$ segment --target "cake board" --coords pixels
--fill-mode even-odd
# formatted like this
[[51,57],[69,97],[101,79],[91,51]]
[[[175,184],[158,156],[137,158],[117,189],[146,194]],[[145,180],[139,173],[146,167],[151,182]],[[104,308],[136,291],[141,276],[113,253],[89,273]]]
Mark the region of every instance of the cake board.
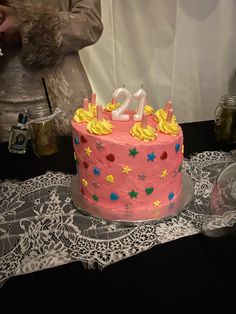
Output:
[[[104,220],[110,223],[112,222],[126,225],[130,225],[152,221],[160,221],[165,220],[180,213],[193,200],[194,188],[192,180],[189,174],[187,174],[183,169],[182,174],[182,191],[178,199],[166,206],[172,206],[171,207],[171,214],[165,217],[159,218],[157,214],[157,209],[149,209],[145,210],[145,213],[142,212],[139,217],[139,213],[131,214],[126,209],[126,212],[112,213],[108,216],[104,216],[100,207],[98,206],[89,205],[85,202],[78,186],[78,177],[75,175],[72,180],[71,189],[71,195],[72,201],[75,207],[81,214]],[[167,208],[165,206],[159,206],[159,211]]]

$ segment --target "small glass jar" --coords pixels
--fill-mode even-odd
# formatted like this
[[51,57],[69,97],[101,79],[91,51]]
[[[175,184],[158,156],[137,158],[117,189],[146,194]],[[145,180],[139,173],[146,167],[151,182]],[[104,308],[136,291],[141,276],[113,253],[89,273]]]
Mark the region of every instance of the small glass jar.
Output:
[[57,114],[50,114],[49,108],[45,107],[37,107],[28,111],[29,119],[29,129],[32,146],[34,153],[39,157],[44,157],[52,155],[58,153],[60,150],[60,142],[58,128]]
[[224,142],[228,144],[235,144],[236,142],[236,95],[223,95],[221,98],[219,103],[216,109],[214,117],[214,129],[216,134],[217,140]]

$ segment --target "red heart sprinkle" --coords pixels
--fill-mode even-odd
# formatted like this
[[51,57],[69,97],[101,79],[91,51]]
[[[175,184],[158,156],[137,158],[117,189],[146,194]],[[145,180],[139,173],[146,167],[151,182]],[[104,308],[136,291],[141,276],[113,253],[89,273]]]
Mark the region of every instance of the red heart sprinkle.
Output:
[[82,144],[83,143],[87,143],[87,140],[86,139],[82,134],[81,139]]
[[108,154],[106,157],[107,160],[113,162],[114,162],[115,158],[116,157],[112,154]]
[[90,165],[86,162],[83,162],[83,165],[86,170],[89,166]]
[[164,160],[165,159],[167,158],[167,152],[164,151],[160,157],[160,159]]

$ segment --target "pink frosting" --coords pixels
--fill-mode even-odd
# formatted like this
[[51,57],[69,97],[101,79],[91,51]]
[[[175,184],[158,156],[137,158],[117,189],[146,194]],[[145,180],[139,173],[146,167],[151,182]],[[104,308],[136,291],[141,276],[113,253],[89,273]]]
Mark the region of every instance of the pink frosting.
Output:
[[[124,122],[112,121],[113,127],[113,133],[106,135],[98,135],[90,134],[86,128],[86,123],[77,123],[72,120],[73,142],[75,154],[77,161],[78,192],[81,196],[84,210],[95,216],[99,216],[105,219],[126,220],[139,220],[151,218],[163,218],[172,214],[175,210],[173,204],[178,198],[181,192],[182,180],[181,166],[183,159],[183,134],[181,129],[177,136],[166,135],[159,132],[156,139],[149,142],[139,141],[130,134],[130,130],[134,123],[131,116],[130,121]],[[157,122],[155,122],[152,116],[148,116],[148,125],[156,127]],[[104,113],[104,118],[110,119],[111,113]],[[123,171],[126,166],[128,167],[127,174]]]

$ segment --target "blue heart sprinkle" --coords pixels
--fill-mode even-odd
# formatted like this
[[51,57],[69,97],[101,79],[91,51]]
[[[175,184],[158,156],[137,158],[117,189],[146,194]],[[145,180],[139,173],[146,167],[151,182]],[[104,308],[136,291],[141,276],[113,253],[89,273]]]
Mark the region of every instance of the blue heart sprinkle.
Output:
[[118,200],[119,198],[119,196],[115,193],[112,192],[110,195],[110,199],[114,201]]
[[79,144],[79,140],[77,136],[75,136],[74,139],[75,144]]
[[168,199],[171,201],[174,197],[174,193],[172,191],[170,194],[169,192]]
[[95,168],[93,169],[94,175],[99,176],[100,174],[100,169],[99,169],[95,167]]
[[180,144],[176,144],[175,147],[176,152],[178,152],[180,148]]

